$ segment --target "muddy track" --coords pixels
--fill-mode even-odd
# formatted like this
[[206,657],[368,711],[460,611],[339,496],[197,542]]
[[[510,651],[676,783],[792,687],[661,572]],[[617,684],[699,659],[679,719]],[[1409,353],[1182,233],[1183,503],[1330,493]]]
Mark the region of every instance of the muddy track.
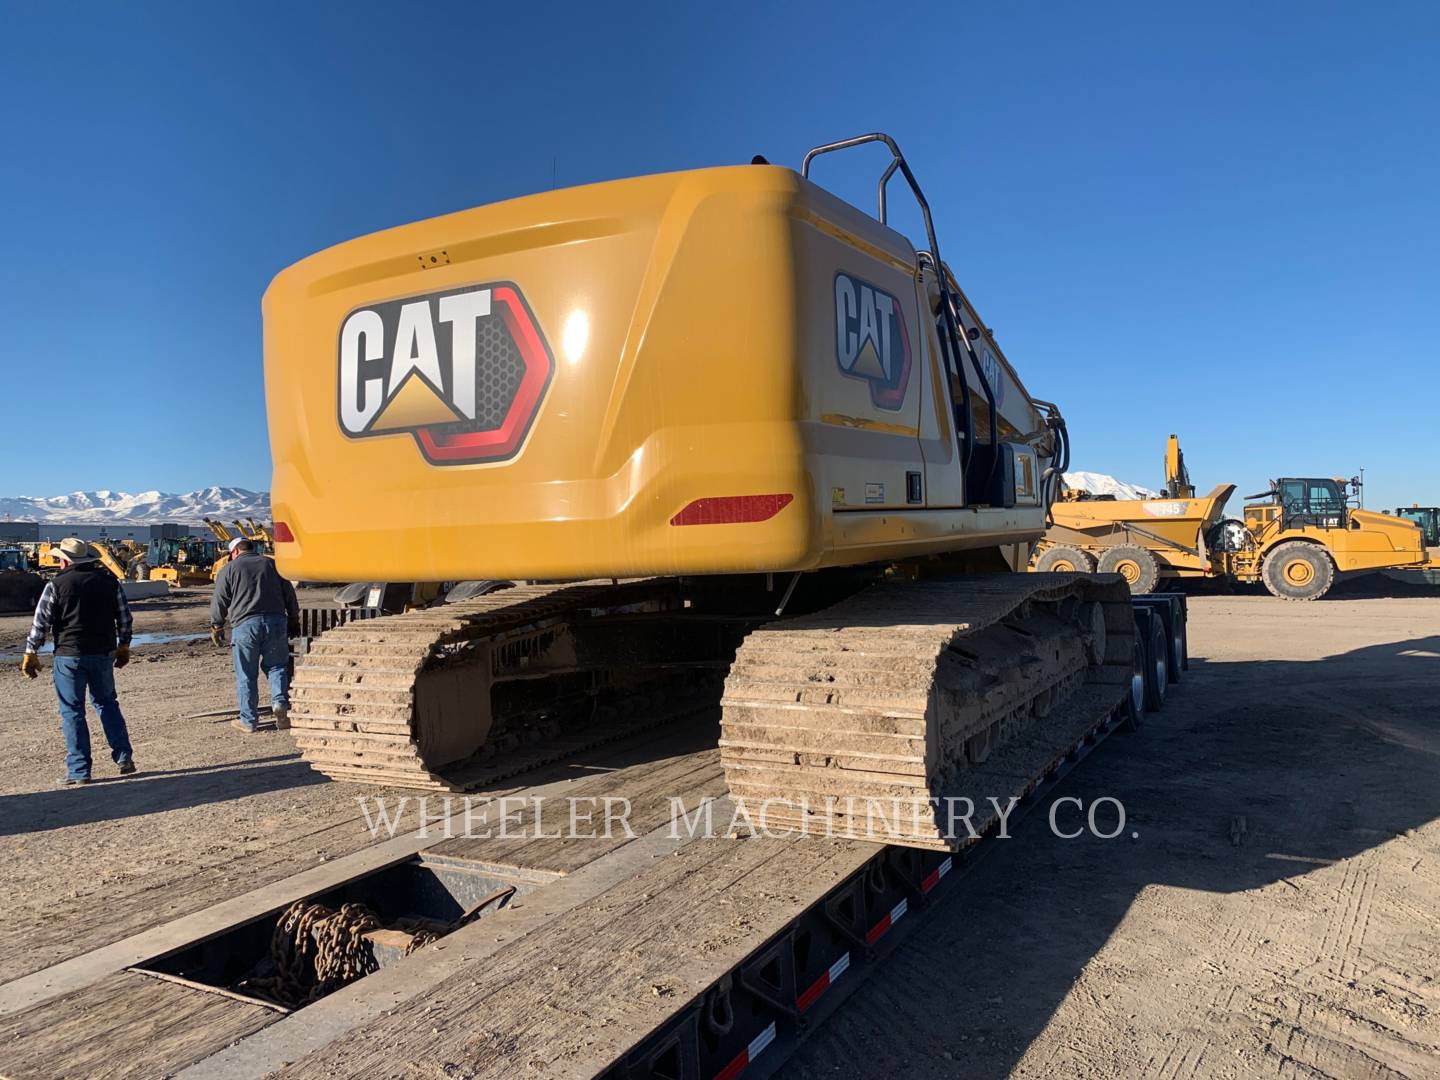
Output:
[[[333,779],[449,791],[469,790],[657,723],[656,710],[584,714],[586,722],[566,729],[555,716],[494,717],[490,701],[490,687],[499,672],[515,673],[534,661],[538,669],[565,645],[567,623],[579,613],[598,607],[610,612],[660,603],[667,587],[651,582],[608,584],[518,586],[461,603],[349,624],[329,631],[315,641],[297,669],[291,692],[292,732],[306,762]],[[676,706],[682,711],[694,705],[682,699]]]
[[776,622],[751,633],[738,653],[724,690],[721,749],[729,790],[751,815],[778,826],[929,847],[960,847],[931,801],[1021,794],[1109,716],[1123,696],[1131,674],[1133,621],[1125,585],[1086,576],[1057,574],[979,576],[877,585],[814,615]]

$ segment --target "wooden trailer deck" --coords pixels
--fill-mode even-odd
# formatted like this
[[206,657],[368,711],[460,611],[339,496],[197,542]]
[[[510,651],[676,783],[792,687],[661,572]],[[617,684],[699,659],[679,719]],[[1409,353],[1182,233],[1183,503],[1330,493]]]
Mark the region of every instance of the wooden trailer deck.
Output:
[[[682,1036],[666,1050],[693,1077],[699,1037],[683,1018],[734,1010],[734,1030],[711,1035],[705,1075],[737,1076],[776,1038],[777,1022],[798,1019],[845,970],[876,958],[875,944],[952,866],[948,854],[824,836],[726,836],[734,812],[720,767],[715,716],[709,715],[596,751],[491,792],[466,815],[464,798],[431,795],[427,829],[377,838],[351,854],[278,880],[257,877],[257,887],[177,917],[158,907],[151,927],[95,947],[0,986],[0,1076],[13,1080],[94,1076],[228,1080],[258,1077],[431,1077],[455,1062],[465,1077],[582,1077],[613,1074],[679,1024]],[[166,958],[274,916],[292,903],[418,860],[425,867],[454,870],[517,886],[509,904],[293,1013],[230,991],[153,973]],[[1086,708],[1057,709],[1031,732],[993,754],[983,773],[1004,792],[1022,793],[1059,774],[1114,724],[1079,720]],[[590,809],[594,830],[604,833],[606,801],[629,812],[608,836],[566,838],[571,799]],[[691,812],[709,800],[715,833],[697,837],[673,823],[672,798]],[[977,787],[977,828],[996,820]]]

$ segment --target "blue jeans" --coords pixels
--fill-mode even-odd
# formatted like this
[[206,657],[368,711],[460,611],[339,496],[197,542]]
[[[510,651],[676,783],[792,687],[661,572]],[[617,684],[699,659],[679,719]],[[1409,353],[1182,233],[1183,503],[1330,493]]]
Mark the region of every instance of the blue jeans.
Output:
[[90,736],[85,709],[85,694],[88,687],[93,705],[99,714],[104,734],[116,765],[131,761],[132,749],[126,725],[116,695],[112,654],[82,656],[56,656],[53,660],[53,674],[67,749],[67,774],[71,779],[90,778],[92,764]]
[[257,723],[257,672],[263,668],[269,682],[272,708],[288,708],[289,654],[286,614],[264,614],[248,617],[232,629],[232,651],[236,676],[237,696],[241,725],[254,730]]

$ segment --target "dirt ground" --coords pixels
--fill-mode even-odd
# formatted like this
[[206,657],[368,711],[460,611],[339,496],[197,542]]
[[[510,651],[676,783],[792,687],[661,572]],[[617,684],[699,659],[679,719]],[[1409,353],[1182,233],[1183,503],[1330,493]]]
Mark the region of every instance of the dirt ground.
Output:
[[[1138,734],[1114,737],[1055,790],[1053,797],[1120,799],[1128,819],[1118,839],[1052,836],[1044,802],[947,894],[915,935],[806,1043],[781,1074],[790,1080],[855,1075],[930,1077],[1164,1076],[1440,1077],[1440,787],[1440,597],[1406,595],[1293,605],[1261,596],[1192,599],[1192,666],[1165,709]],[[143,646],[117,679],[141,774],[121,781],[110,766],[95,723],[97,784],[62,791],[63,749],[50,680],[25,681],[7,659],[0,679],[0,983],[370,843],[356,812],[358,788],[315,777],[281,734],[244,735],[222,718],[186,719],[234,704],[229,654],[204,640]],[[201,633],[208,597],[199,590],[134,605],[138,633]],[[0,655],[19,648],[28,620],[0,617]],[[1072,803],[1061,805],[1060,826],[1084,824]]]
[[[1060,840],[1049,831],[1048,799],[967,875],[925,925],[805,1044],[780,1075],[787,1080],[853,1075],[922,1077],[1180,1077],[1417,1078],[1440,1074],[1440,600],[1413,597],[1328,600],[1300,606],[1257,596],[1192,599],[1192,667],[1166,707],[1140,734],[1114,737],[1063,782],[1054,797],[1119,798],[1128,816],[1120,838]],[[1065,832],[1085,821],[1065,803],[1056,817]],[[1109,833],[1114,813],[1096,818]]]
[[[269,730],[249,735],[230,726],[231,716],[189,719],[193,714],[235,707],[230,650],[213,648],[207,638],[136,647],[129,667],[117,673],[117,687],[140,773],[119,779],[92,709],[91,722],[95,782],[85,788],[56,788],[65,771],[63,742],[49,669],[33,682],[19,676],[17,654],[30,624],[27,617],[0,616],[0,797],[0,909],[8,913],[0,928],[0,983],[135,932],[166,917],[197,909],[248,887],[291,874],[370,841],[355,815],[357,788],[326,782],[301,763],[289,738]],[[208,629],[209,589],[196,589],[132,603],[137,639],[143,634],[204,634]],[[329,591],[303,593],[302,604],[329,600]]]

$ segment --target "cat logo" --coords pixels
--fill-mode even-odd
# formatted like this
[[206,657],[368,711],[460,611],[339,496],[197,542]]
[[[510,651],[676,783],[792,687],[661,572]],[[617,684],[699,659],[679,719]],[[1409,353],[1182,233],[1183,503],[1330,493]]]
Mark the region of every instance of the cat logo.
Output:
[[994,395],[997,408],[1003,405],[1004,401],[1005,381],[1002,375],[999,362],[991,350],[986,346],[981,356],[981,366],[986,383]]
[[426,460],[435,465],[506,461],[517,453],[537,413],[553,373],[553,356],[517,286],[509,283],[493,283],[383,302],[352,311],[341,325],[338,348],[338,420],[343,433],[352,438],[406,434],[413,436]]
[[869,382],[871,401],[876,407],[894,411],[903,407],[911,365],[911,356],[906,325],[900,303],[894,296],[845,273],[837,273],[834,282],[837,362],[843,374]]

